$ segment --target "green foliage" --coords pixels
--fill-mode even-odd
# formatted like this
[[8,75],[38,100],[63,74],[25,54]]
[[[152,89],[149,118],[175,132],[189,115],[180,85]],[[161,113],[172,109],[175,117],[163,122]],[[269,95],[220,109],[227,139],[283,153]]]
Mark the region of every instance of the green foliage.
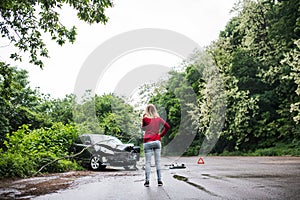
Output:
[[[12,44],[21,51],[25,52],[29,52],[30,58],[29,62],[42,68],[43,67],[43,63],[40,57],[48,57],[48,51],[43,39],[43,33],[49,33],[52,40],[55,40],[59,45],[63,45],[66,41],[75,42],[76,30],[75,25],[69,29],[60,22],[60,15],[58,11],[61,11],[64,5],[67,5],[77,11],[77,15],[79,19],[91,24],[100,22],[105,24],[108,19],[104,13],[105,9],[113,6],[111,1],[107,0],[80,1],[74,0],[69,1],[63,0],[35,0],[31,1],[15,0],[6,0],[0,2],[0,27],[1,37],[7,39],[10,44]],[[12,53],[10,57],[15,60],[22,60],[22,56],[18,53]]]
[[[199,135],[185,153],[190,155],[197,150],[204,140],[208,138],[211,132],[209,130],[214,119],[220,122],[223,117],[225,121],[223,129],[218,131],[220,137],[212,153],[233,152],[254,152],[258,149],[275,149],[277,155],[282,155],[290,151],[278,150],[276,145],[280,143],[285,144],[295,143],[300,140],[299,125],[299,99],[299,43],[300,31],[299,27],[300,17],[300,0],[283,1],[251,0],[243,0],[238,2],[233,9],[236,14],[228,23],[224,30],[220,32],[218,40],[212,43],[207,49],[217,67],[223,84],[218,82],[213,71],[209,71],[211,65],[203,55],[195,53],[190,61],[186,63],[181,73],[172,73],[170,79],[165,86],[167,91],[152,97],[152,101],[167,108],[168,118],[171,124],[171,140],[178,132],[178,126],[182,121],[180,109],[185,109],[181,99],[187,85],[182,81],[185,77],[197,96],[198,105],[194,106],[188,115],[196,122]],[[222,108],[222,104],[217,104],[217,98],[222,98],[226,105],[226,115],[221,117],[219,112],[213,112],[212,107]],[[223,88],[227,97],[217,95],[222,94]],[[287,145],[283,145],[281,149],[290,149]],[[200,151],[205,147],[201,146]]]
[[218,155],[223,156],[300,156],[300,152],[299,143],[297,144],[293,143],[289,144],[282,143],[279,143],[275,145],[277,146],[266,148],[260,148],[252,152],[250,151],[251,152],[233,151],[235,152],[225,151],[220,154],[216,154]]
[[[117,137],[123,141],[126,142],[130,141],[136,144],[139,144],[141,139],[140,128],[140,119],[136,111],[127,103],[121,98],[114,95],[103,95],[102,97],[96,96],[95,102],[97,114],[97,117],[101,127],[104,131],[104,133],[109,135],[113,135]],[[108,110],[104,109],[103,110],[103,106],[107,108],[107,102],[110,106]]]
[[42,98],[37,90],[33,90],[29,87],[28,76],[26,70],[17,70],[17,68],[7,65],[0,61],[0,148],[3,147],[4,138],[6,133],[10,133],[17,130],[21,125],[26,124],[31,124],[32,128],[39,128],[43,126],[51,126],[50,122],[44,111],[40,105],[42,101]]
[[131,140],[137,142],[141,138],[140,133],[140,120],[136,112],[132,107],[121,98],[111,94],[112,95],[104,95],[100,97],[98,96],[95,97],[95,105],[97,113],[97,117],[101,127],[104,131],[105,134],[113,135],[117,137],[123,141],[127,141]]
[[[22,79],[12,79],[7,88],[3,87],[2,99],[1,103],[4,105],[11,103],[17,103],[18,95],[24,94],[22,92],[28,90],[27,94],[33,95],[26,98],[28,101],[23,100],[18,103],[23,103],[22,109],[18,109],[18,111],[12,120],[11,115],[15,108],[13,106],[5,107],[1,107],[4,111],[2,117],[4,123],[6,119],[7,124],[3,123],[2,144],[3,149],[0,158],[0,176],[29,176],[34,174],[40,168],[44,165],[57,159],[67,156],[69,148],[74,139],[78,134],[85,133],[102,133],[116,136],[125,142],[132,142],[137,145],[141,142],[140,125],[140,120],[137,114],[130,105],[120,98],[113,95],[95,96],[92,100],[88,100],[82,104],[75,104],[73,95],[68,95],[62,99],[52,99],[48,96],[32,92],[27,85],[26,76]],[[60,172],[72,169],[80,169],[77,164],[69,160],[59,160],[45,167],[42,172]],[[15,85],[18,86],[19,81],[24,82],[24,86],[16,88],[11,87]],[[77,123],[74,123],[73,116],[77,110]],[[96,115],[91,115],[89,109],[95,109]],[[13,101],[6,101],[4,97],[13,99]],[[24,116],[35,116],[35,118],[24,118]],[[1,82],[3,86],[6,80],[3,78]],[[14,129],[8,129],[10,123]],[[11,68],[17,73],[19,72],[15,68]],[[97,121],[92,122],[93,116]],[[5,89],[10,91],[5,94]],[[15,122],[20,119],[20,123]],[[19,125],[19,129],[15,126]]]
[[[292,121],[295,116],[290,114],[290,106],[298,105],[299,97],[295,92],[297,82],[291,81],[293,79],[289,74],[295,70],[284,61],[291,60],[296,54],[287,54],[289,52],[294,52],[293,40],[299,37],[299,30],[296,28],[300,18],[299,11],[299,1],[295,0],[274,2],[275,1],[259,1],[245,0],[240,2],[236,8],[237,14],[228,24],[224,31],[222,31],[218,40],[211,48],[214,59],[223,74],[225,78],[225,86],[228,91],[233,90],[228,95],[226,126],[223,132],[228,134],[222,135],[217,146],[218,152],[222,152],[224,149],[229,151],[240,150],[245,151],[260,148],[266,148],[275,146],[277,142],[290,142],[294,139],[299,137],[298,126]],[[245,99],[244,104],[242,99],[231,98],[240,94],[244,93]],[[250,110],[241,110],[237,108],[248,103]],[[239,129],[235,129],[234,124],[240,121],[243,126]],[[234,144],[236,148],[226,148],[226,144]],[[287,60],[281,61],[286,53]],[[250,106],[248,99],[252,100],[253,104]],[[298,62],[296,56],[294,62]],[[234,80],[235,85],[231,83]],[[286,77],[290,77],[287,81]]]
[[[7,136],[7,140],[5,143],[7,150],[0,155],[0,176],[21,176],[21,177],[33,175],[40,168],[47,163],[54,160],[68,155],[68,151],[72,143],[77,136],[77,131],[74,126],[68,125],[64,125],[61,123],[56,123],[50,128],[45,128],[30,130],[28,126],[24,125],[18,130],[12,134]],[[43,169],[47,172],[61,172],[67,170],[78,168],[76,163],[66,160],[61,160]]]
[[291,108],[290,110],[291,112],[295,112],[297,113],[293,118],[297,125],[300,121],[300,39],[299,39],[295,41],[296,46],[297,47],[293,49],[288,53],[287,53],[285,57],[282,61],[283,64],[286,64],[291,67],[291,71],[290,74],[285,77],[282,78],[287,79],[289,79],[294,81],[297,86],[295,92],[298,96],[297,100],[293,101],[295,102],[291,104]]
[[74,112],[75,113],[74,120],[79,128],[80,126],[80,133],[98,133],[116,136],[118,138],[124,142],[131,141],[138,145],[141,140],[140,121],[137,111],[134,110],[132,106],[127,103],[121,98],[113,94],[106,94],[101,96],[96,95],[92,97],[85,99],[83,103],[79,104],[76,104]]
[[68,124],[73,122],[73,112],[75,108],[75,95],[66,95],[64,98],[60,99],[51,99],[50,96],[44,96],[39,105],[39,110],[43,112],[43,117],[49,120],[49,123],[61,122],[64,124]]
[[[228,23],[224,30],[220,32],[219,38],[205,50],[209,55],[199,51],[183,64],[181,71],[171,71],[169,80],[144,86],[141,93],[144,101],[156,104],[160,115],[167,120],[171,127],[170,132],[162,139],[165,146],[177,136],[184,140],[187,133],[196,136],[183,155],[197,155],[206,151],[219,155],[252,155],[256,156],[283,155],[300,155],[299,145],[300,137],[300,71],[299,67],[300,43],[300,4],[299,0],[281,1],[255,0],[244,0],[239,2],[235,8],[236,14]],[[38,90],[33,90],[28,86],[27,73],[0,62],[0,176],[30,176],[45,164],[67,155],[69,146],[77,135],[83,133],[102,133],[116,136],[124,142],[132,142],[140,146],[142,136],[140,128],[140,114],[123,99],[112,94],[91,97],[80,103],[75,103],[75,96],[71,94],[61,99],[53,99],[48,95],[40,94]],[[62,46],[67,40],[73,42],[75,38],[75,28],[68,29],[59,23],[59,15],[55,10],[65,4],[77,9],[79,18],[89,23],[107,21],[103,9],[111,6],[111,2],[106,0],[90,1],[0,1],[1,16],[0,20],[1,34],[22,51],[29,51],[31,56],[30,62],[42,67],[39,56],[48,56],[40,31],[48,32],[55,41]],[[42,172],[59,172],[72,169],[78,169],[78,165],[70,160],[60,160],[44,168]],[[219,139],[211,152],[210,146],[212,137]],[[12,54],[13,59],[20,59],[19,54]],[[32,11],[39,8],[39,13]],[[222,129],[217,128],[224,123]],[[16,32],[12,33],[13,28]]]
[[25,177],[34,173],[35,172],[35,168],[34,163],[29,157],[25,157],[21,154],[6,152],[5,153],[1,153],[0,158],[1,158],[0,163],[0,177]]

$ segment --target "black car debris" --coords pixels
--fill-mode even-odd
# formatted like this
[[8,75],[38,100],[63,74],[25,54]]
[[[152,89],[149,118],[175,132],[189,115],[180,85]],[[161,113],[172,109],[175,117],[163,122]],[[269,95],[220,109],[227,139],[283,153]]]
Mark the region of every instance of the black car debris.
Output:
[[77,156],[73,157],[78,161],[84,166],[88,166],[90,169],[95,170],[104,169],[108,166],[124,167],[126,171],[127,170],[132,169],[137,169],[136,165],[140,158],[140,147],[132,144],[124,144],[117,138],[113,136],[108,135],[92,134],[82,134],[74,142],[71,147],[71,152]]

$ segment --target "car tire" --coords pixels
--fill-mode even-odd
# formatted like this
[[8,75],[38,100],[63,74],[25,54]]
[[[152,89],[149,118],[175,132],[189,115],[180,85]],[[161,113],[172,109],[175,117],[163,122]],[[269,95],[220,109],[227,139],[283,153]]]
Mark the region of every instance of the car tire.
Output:
[[101,161],[100,163],[100,158],[97,156],[92,156],[90,160],[90,168],[93,170],[105,169],[106,167],[106,165],[102,165]]

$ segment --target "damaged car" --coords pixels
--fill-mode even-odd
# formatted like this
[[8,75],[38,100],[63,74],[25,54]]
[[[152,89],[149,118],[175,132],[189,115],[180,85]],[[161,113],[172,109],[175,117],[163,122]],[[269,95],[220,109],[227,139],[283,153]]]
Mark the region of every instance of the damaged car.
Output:
[[104,169],[108,166],[123,167],[127,170],[132,169],[137,169],[136,165],[140,158],[140,147],[133,144],[126,144],[122,143],[119,139],[113,136],[108,135],[92,134],[82,134],[74,142],[71,147],[71,151],[75,157],[74,158],[78,161],[84,166],[88,166],[91,170],[99,170]]

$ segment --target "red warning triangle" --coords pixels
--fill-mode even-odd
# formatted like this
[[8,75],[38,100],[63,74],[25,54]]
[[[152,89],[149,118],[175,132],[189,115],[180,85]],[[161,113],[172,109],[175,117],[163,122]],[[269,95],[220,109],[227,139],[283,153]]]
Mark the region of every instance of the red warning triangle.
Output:
[[204,160],[200,157],[197,163],[200,164],[204,164]]

